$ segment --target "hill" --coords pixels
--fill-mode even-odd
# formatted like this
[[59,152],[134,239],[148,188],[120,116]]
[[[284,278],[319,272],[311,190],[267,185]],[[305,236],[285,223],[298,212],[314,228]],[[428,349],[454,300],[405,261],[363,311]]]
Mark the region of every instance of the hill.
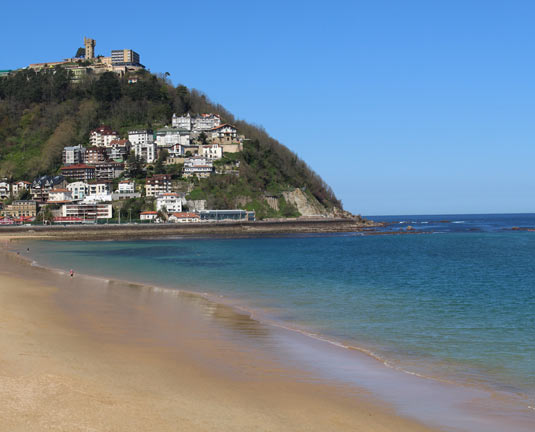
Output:
[[[194,179],[188,189],[189,199],[205,199],[211,208],[230,208],[243,207],[256,210],[259,218],[297,216],[308,211],[340,215],[342,206],[329,186],[293,152],[271,137],[261,128],[237,119],[220,105],[212,103],[203,93],[180,85],[174,87],[165,76],[155,76],[144,69],[122,77],[110,72],[95,76],[89,76],[74,84],[70,72],[60,67],[36,71],[29,69],[22,70],[0,79],[0,176],[16,180],[30,180],[39,175],[57,173],[61,163],[62,149],[66,146],[89,143],[89,131],[103,124],[109,125],[124,137],[131,128],[155,128],[169,124],[173,113],[180,115],[187,113],[216,113],[227,123],[234,124],[245,138],[243,152],[228,155],[217,163],[222,167],[230,163],[239,168],[238,175],[213,175],[206,179]],[[148,167],[149,172],[169,172],[180,181],[180,171],[175,167],[165,167],[158,163]]]

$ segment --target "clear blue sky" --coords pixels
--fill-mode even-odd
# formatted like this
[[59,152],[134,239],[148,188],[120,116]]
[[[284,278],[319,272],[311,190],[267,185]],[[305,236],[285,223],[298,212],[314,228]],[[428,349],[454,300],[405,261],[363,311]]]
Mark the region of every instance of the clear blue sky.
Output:
[[2,4],[0,69],[21,67],[33,62],[55,61],[73,55],[85,36],[97,39],[96,52],[107,55],[111,49],[131,48],[140,53],[142,62],[153,72],[170,72],[172,80],[203,91],[214,101],[223,105],[239,117],[262,126],[300,156],[331,185],[348,210],[366,215],[391,214],[535,212],[535,1],[437,1],[225,1],[95,1],[86,3],[27,1]]

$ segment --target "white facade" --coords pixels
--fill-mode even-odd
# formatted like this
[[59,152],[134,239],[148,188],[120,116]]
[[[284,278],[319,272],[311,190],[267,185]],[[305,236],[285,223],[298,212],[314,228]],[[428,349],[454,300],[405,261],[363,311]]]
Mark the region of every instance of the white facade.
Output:
[[190,132],[184,129],[172,127],[173,128],[165,127],[166,128],[159,129],[156,133],[156,142],[159,148],[170,148],[178,144],[184,146],[189,145],[190,141]]
[[128,181],[127,180],[119,182],[118,187],[118,193],[134,193],[135,191],[135,182],[133,181]]
[[182,200],[180,196],[176,193],[165,193],[157,197],[156,202],[156,210],[158,211],[164,208],[166,209],[167,213],[171,213],[182,212]]
[[191,131],[192,127],[192,122],[190,114],[188,113],[185,115],[179,117],[174,113],[172,117],[172,126],[176,128],[179,128]]
[[157,216],[157,212],[153,211],[146,211],[148,212],[144,212],[140,213],[140,220],[150,221],[152,220],[156,220]]
[[98,203],[111,202],[113,199],[111,194],[109,193],[98,193],[96,194],[89,194],[83,199],[82,203],[85,204],[94,204]]
[[184,166],[183,173],[184,177],[189,177],[195,175],[202,178],[210,176],[213,171],[213,166],[212,161],[205,157],[198,156],[189,158],[185,161]]
[[14,198],[15,197],[19,196],[20,193],[24,190],[26,190],[30,188],[31,183],[26,181],[19,181],[12,184],[11,187]]
[[49,191],[48,200],[48,202],[57,202],[72,201],[72,196],[71,192],[67,189],[54,189]]
[[151,130],[132,130],[128,132],[128,139],[132,145],[139,144],[145,144],[152,143],[154,142],[154,138],[153,131]]
[[202,146],[202,156],[209,160],[217,160],[222,158],[223,156],[223,150],[221,146],[217,144],[213,144],[211,145],[206,145]]
[[5,199],[9,198],[11,190],[11,188],[10,183],[9,183],[6,181],[1,181],[0,184],[0,199]]
[[181,128],[190,131],[194,132],[198,132],[207,131],[216,127],[220,125],[221,121],[219,115],[210,113],[191,116],[189,113],[180,117],[173,113],[172,122],[172,126],[176,128]]
[[109,147],[113,140],[119,139],[119,136],[117,132],[113,131],[108,126],[103,126],[90,132],[90,145],[98,147]]
[[112,204],[66,204],[62,206],[61,211],[63,217],[74,217],[82,219],[84,221],[93,221],[97,219],[108,219],[112,218]]
[[156,160],[157,154],[157,150],[156,143],[152,142],[150,143],[138,143],[133,145],[134,151],[136,157],[140,157],[142,159],[147,163],[152,163]]
[[88,191],[88,195],[97,195],[108,194],[111,192],[110,188],[110,184],[107,182],[96,182],[88,185],[89,187]]
[[71,193],[73,201],[74,200],[82,200],[87,196],[89,188],[88,184],[80,181],[81,182],[77,182],[69,183],[66,187]]

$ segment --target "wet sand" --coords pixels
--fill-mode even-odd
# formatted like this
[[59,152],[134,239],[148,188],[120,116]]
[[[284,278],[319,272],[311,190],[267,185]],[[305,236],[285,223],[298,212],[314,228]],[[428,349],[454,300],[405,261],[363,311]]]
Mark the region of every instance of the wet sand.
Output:
[[391,407],[371,396],[367,391],[320,379],[269,354],[271,332],[260,323],[227,307],[196,296],[178,293],[173,297],[139,286],[63,274],[33,267],[18,257],[2,251],[0,255],[0,392],[0,431],[135,431],[139,430],[170,431],[251,431],[425,431],[430,429],[416,422],[397,415]]

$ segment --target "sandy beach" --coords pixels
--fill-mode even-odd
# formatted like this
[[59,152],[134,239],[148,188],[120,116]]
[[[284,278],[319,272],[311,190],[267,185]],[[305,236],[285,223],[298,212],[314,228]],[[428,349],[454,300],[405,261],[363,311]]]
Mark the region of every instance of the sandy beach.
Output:
[[[127,286],[102,286],[90,278],[73,278],[31,266],[20,257],[6,253],[4,249],[0,258],[0,302],[3,308],[0,322],[0,430],[11,431],[51,430],[80,431],[123,431],[144,430],[167,431],[257,430],[268,431],[350,431],[425,431],[427,427],[397,415],[389,406],[371,397],[367,392],[322,381],[307,380],[300,371],[262,354],[255,346],[255,338],[267,338],[266,332],[251,319],[204,300],[182,296],[174,302],[158,293]],[[250,343],[232,334],[247,333]]]

